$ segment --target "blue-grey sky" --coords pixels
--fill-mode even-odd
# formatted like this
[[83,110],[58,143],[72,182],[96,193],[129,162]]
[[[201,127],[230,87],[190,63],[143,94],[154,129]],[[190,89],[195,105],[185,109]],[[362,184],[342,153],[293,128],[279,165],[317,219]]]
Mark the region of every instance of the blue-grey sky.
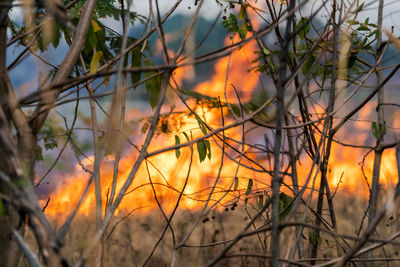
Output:
[[[393,25],[395,35],[400,36],[400,0],[384,0],[383,19],[383,28],[390,31]],[[369,18],[370,23],[375,23],[377,19],[377,12],[379,1],[377,0],[358,0],[360,4],[365,2],[365,9],[359,14],[358,19],[363,22],[367,18]],[[217,4],[215,0],[205,0],[204,4],[201,11],[202,16],[210,20],[215,18],[221,9]],[[194,7],[195,0],[189,0],[187,1],[182,1],[181,5],[178,7],[177,12],[189,15],[193,14],[195,11],[195,5]],[[145,0],[141,1],[133,1],[133,9],[146,16],[149,14],[149,2]],[[159,5],[162,13],[166,12],[174,5],[175,1],[171,0],[159,0]],[[309,10],[316,9],[317,7],[323,1],[318,1],[312,0],[303,10],[303,14]],[[117,22],[110,22],[116,29],[120,28]],[[354,1],[346,0],[344,1],[348,3]],[[258,4],[262,4],[263,1],[257,1]],[[324,18],[319,15],[320,20]]]
[[[400,0],[385,0],[384,5],[384,28],[390,30],[392,26],[394,26],[395,34],[400,35]],[[364,2],[368,7],[359,14],[359,19],[363,20],[368,17],[370,18],[370,22],[376,22],[377,18],[377,14],[378,0],[357,0],[361,3]],[[208,19],[212,19],[216,17],[220,9],[215,0],[205,0],[201,13],[202,16]],[[189,15],[194,14],[196,6],[194,6],[196,0],[183,0],[176,12]],[[145,0],[134,0],[132,9],[147,17],[149,11],[149,2]],[[162,13],[166,12],[175,4],[175,0],[159,0],[159,5]],[[14,20],[21,21],[23,12],[21,8],[13,8],[12,17]],[[120,27],[120,23],[111,20],[107,20],[106,24],[108,24],[118,31]],[[312,6],[321,2],[312,0],[306,9],[312,10]],[[345,0],[345,2],[351,2],[353,1]],[[263,1],[258,1],[259,5]],[[153,4],[153,5],[155,9],[155,4]]]

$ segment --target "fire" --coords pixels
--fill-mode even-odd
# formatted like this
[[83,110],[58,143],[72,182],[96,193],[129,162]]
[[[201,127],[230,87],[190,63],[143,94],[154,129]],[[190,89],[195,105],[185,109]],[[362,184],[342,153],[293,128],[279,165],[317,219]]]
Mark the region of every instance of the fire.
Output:
[[[241,95],[241,101],[246,103],[250,98],[251,94],[258,84],[260,80],[258,74],[253,71],[248,72],[251,66],[251,62],[255,57],[254,51],[257,49],[255,42],[250,42],[242,47],[237,53],[235,53],[230,57],[221,58],[215,65],[215,75],[208,81],[206,81],[198,85],[195,90],[201,93],[218,97],[225,102],[225,89],[227,96],[227,101],[237,103],[238,99],[232,86],[233,83],[238,91],[247,93],[245,95]],[[231,44],[232,40],[226,40],[225,45]],[[239,38],[235,36],[234,41],[237,42]],[[228,81],[225,80],[228,73]]]
[[[200,162],[196,146],[181,148],[179,159],[174,150],[151,157],[141,165],[129,190],[125,195],[117,212],[128,212],[138,209],[142,212],[147,212],[157,208],[155,197],[166,212],[170,211],[176,206],[179,194],[184,189],[183,196],[179,204],[180,209],[199,210],[203,207],[212,187],[216,184],[216,189],[208,206],[224,196],[227,190],[231,191],[223,199],[220,204],[229,203],[243,198],[249,179],[254,180],[253,195],[269,192],[270,176],[238,165],[239,154],[226,147],[225,149],[232,159],[222,155],[222,142],[215,137],[208,139],[211,147],[211,157]],[[215,75],[210,80],[199,84],[194,90],[203,94],[218,97],[224,102],[239,103],[232,85],[239,91],[242,103],[250,100],[251,95],[259,83],[258,74],[253,71],[248,72],[257,49],[255,42],[250,42],[229,57],[222,58],[215,64]],[[332,192],[337,188],[368,197],[368,190],[364,177],[371,183],[373,163],[373,152],[364,159],[364,174],[359,164],[367,151],[363,149],[346,147],[333,142],[328,168],[328,180]],[[67,212],[73,211],[90,177],[77,163],[76,169],[66,175],[65,179],[50,196],[51,200],[44,213],[55,218],[64,218]],[[192,139],[203,136],[196,118],[192,115],[178,112],[170,115],[169,120],[174,122],[175,127],[153,138],[149,151],[153,151],[174,145],[176,135],[182,142],[186,142],[185,132]],[[386,185],[394,184],[397,175],[394,150],[388,150],[383,154],[381,172],[381,182]],[[138,154],[134,148],[126,149],[120,162],[116,192],[118,193],[129,174]],[[107,157],[101,167],[101,178],[103,207],[108,200],[113,178],[113,157]],[[206,123],[215,129],[221,126],[221,115],[219,109],[211,109],[206,106],[196,105],[194,109]],[[95,202],[93,183],[79,210],[79,214],[88,215],[93,213]],[[302,156],[298,165],[299,182],[300,186],[305,184],[312,161]],[[370,125],[359,122],[354,124],[361,132],[357,138],[363,145],[369,137]],[[249,159],[242,158],[241,163],[256,168],[251,160],[257,161],[265,167],[267,159],[250,154]],[[242,137],[242,128],[238,127],[225,132],[226,136],[239,141]],[[359,114],[360,118],[368,118],[373,110],[372,103]],[[175,73],[176,82],[180,83],[185,77],[185,72],[178,68]],[[83,162],[89,170],[93,168],[93,157]],[[224,110],[225,124],[232,122],[227,111]],[[129,110],[136,116],[141,112]],[[240,151],[241,147],[230,142]],[[230,44],[231,40],[227,39],[225,44]],[[290,177],[285,177],[285,182],[289,181]],[[250,148],[245,145],[244,152]],[[220,167],[222,172],[218,178]],[[237,172],[237,180],[233,179]]]
[[[165,210],[171,210],[176,203],[177,198],[187,178],[187,183],[182,200],[179,205],[180,208],[191,209],[201,206],[207,197],[207,193],[214,184],[217,177],[217,171],[220,166],[222,152],[214,140],[210,139],[212,155],[210,159],[206,158],[204,162],[199,162],[196,148],[193,146],[194,156],[190,165],[191,152],[190,148],[182,148],[180,157],[176,158],[175,151],[168,152],[152,157],[142,164],[130,189],[124,197],[119,210],[127,212],[136,209],[147,207],[155,208],[156,203],[151,183],[153,183],[158,199]],[[51,196],[52,200],[46,209],[46,214],[64,217],[64,211],[73,209],[85,187],[90,176],[82,171],[78,165],[74,175],[68,178]],[[236,164],[229,163],[226,158],[213,199],[219,199],[233,182],[233,174],[236,170]],[[109,157],[104,162],[101,168],[101,182],[103,186],[102,195],[105,203],[111,187],[113,172],[113,158]],[[183,131],[194,138],[201,136],[202,134],[194,117],[181,116],[180,133],[175,133],[184,141]],[[119,172],[117,190],[118,192],[129,173],[136,154],[133,150],[126,152],[119,165]],[[93,186],[88,194],[79,211],[83,214],[90,215],[95,201]],[[174,138],[162,136],[158,136],[150,148],[154,150],[174,145]],[[208,120],[212,120],[215,115],[205,108],[199,107],[197,111],[200,114],[205,113]],[[238,177],[252,177],[246,169],[240,168]],[[247,181],[242,180],[242,187],[247,185]],[[87,159],[88,168],[93,164]],[[230,196],[225,200],[231,200],[234,196]],[[190,169],[190,175],[187,174]]]

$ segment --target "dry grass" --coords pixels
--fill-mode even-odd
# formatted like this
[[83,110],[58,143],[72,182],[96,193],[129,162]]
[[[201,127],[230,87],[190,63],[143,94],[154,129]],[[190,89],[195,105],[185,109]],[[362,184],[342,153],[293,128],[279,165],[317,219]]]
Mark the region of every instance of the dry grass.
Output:
[[[135,213],[117,225],[104,243],[102,259],[103,266],[141,266],[157,241],[165,225],[165,221],[159,211],[155,211],[150,214],[144,215]],[[176,256],[176,266],[203,266],[221,251],[223,245],[200,247],[196,247],[231,239],[237,235],[256,212],[256,209],[249,204],[247,212],[241,204],[232,211],[232,205],[225,210],[216,211],[201,219],[200,223],[187,243],[194,247],[184,247],[178,250]],[[339,233],[356,236],[360,230],[360,226],[368,203],[366,199],[353,194],[342,193],[335,196],[334,201]],[[244,238],[231,249],[228,254],[242,255],[244,256],[227,258],[219,262],[217,266],[267,266],[269,261],[263,258],[246,256],[246,254],[260,254],[269,255],[264,252],[269,250],[269,232]],[[72,227],[64,240],[64,247],[62,252],[73,264],[77,261],[82,250],[89,245],[90,238],[94,232],[94,220],[86,217],[81,217],[75,219]],[[173,243],[171,233],[169,229],[147,266],[170,266]],[[191,227],[197,216],[195,212],[179,210],[174,218],[172,225],[177,242],[181,241]],[[386,217],[378,228],[376,238],[385,238],[400,230],[400,224],[397,213]],[[334,238],[326,233],[321,233],[322,240],[318,258],[333,258],[337,256],[337,246]],[[287,249],[293,244],[291,238],[292,229],[285,229],[281,236],[281,257],[286,257]],[[374,257],[397,257],[399,247],[388,245],[375,251]],[[303,242],[305,250],[305,258],[309,257],[310,243],[308,237],[311,229],[304,229],[303,234]],[[268,221],[268,214],[264,214],[263,218],[256,221],[251,230],[261,226]],[[88,259],[87,266],[94,266],[95,255]],[[329,213],[325,204],[324,217],[329,223]],[[306,223],[312,223],[315,218],[307,215]],[[347,238],[346,243],[351,247],[355,242]],[[110,229],[121,219],[115,218]],[[365,218],[361,233],[366,227],[367,222]],[[346,249],[345,243],[341,239],[340,244]],[[397,266],[396,262],[391,266]],[[381,195],[386,195],[383,191]]]

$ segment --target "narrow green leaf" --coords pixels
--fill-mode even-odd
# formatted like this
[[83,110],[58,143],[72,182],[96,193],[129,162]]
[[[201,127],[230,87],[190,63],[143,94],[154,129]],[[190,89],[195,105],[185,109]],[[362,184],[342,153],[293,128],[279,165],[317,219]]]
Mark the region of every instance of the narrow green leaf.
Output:
[[370,31],[369,27],[368,26],[368,25],[362,23],[356,30],[361,31]]
[[241,6],[241,8],[239,12],[238,17],[240,20],[245,20],[246,16],[246,14],[244,6]]
[[315,61],[315,57],[312,55],[310,55],[307,59],[305,63],[302,68],[302,72],[304,76],[305,75],[308,74],[312,67]]
[[204,124],[204,123],[200,117],[196,114],[194,114],[200,128],[204,135],[205,135],[207,134],[207,130]]
[[[156,105],[157,104],[161,89],[162,79],[160,76],[157,76],[145,82],[147,94],[148,92],[150,96],[150,104],[153,109]],[[151,76],[157,73],[158,72],[151,71],[150,72],[146,72],[145,75],[146,78]],[[146,59],[145,58],[144,64],[145,62],[145,66],[153,66],[153,65],[150,60]]]
[[380,125],[380,136],[383,137],[386,133],[386,125],[384,124],[382,125]]
[[2,199],[0,199],[0,216],[1,218],[4,214],[5,216],[5,212],[4,205]]
[[292,203],[293,199],[292,197],[282,192],[279,195],[280,202],[281,201],[284,205],[285,207]]
[[311,232],[310,230],[309,237],[309,242],[314,246],[320,246],[322,242],[322,238],[317,231],[318,230],[312,230]]
[[[141,65],[142,59],[142,55],[139,48],[135,47],[132,51],[131,58],[132,67],[140,67]],[[134,84],[140,81],[141,72],[132,72],[131,75],[131,80],[132,84]]]
[[348,64],[347,68],[349,69],[353,67],[356,62],[357,58],[357,53],[351,53],[351,54],[348,60]]
[[269,202],[267,201],[270,201],[271,197],[267,192],[265,195],[265,204]]
[[103,52],[102,51],[98,51],[93,55],[90,65],[90,73],[93,74],[97,72],[99,62],[103,54]]
[[53,25],[54,35],[52,40],[52,44],[54,48],[57,48],[59,44],[61,37],[61,29],[59,23],[55,22]]
[[[64,38],[66,42],[69,46],[72,44],[69,36],[67,32],[67,31],[64,30]],[[88,35],[90,31],[90,30],[89,28]]]
[[361,5],[357,7],[357,9],[353,12],[356,14],[360,12],[363,8],[365,3],[362,3]]
[[184,135],[188,142],[190,141],[188,134],[185,132],[183,132]]
[[210,161],[211,157],[211,148],[209,140],[204,140],[204,141],[206,148],[207,152],[207,156],[209,159]]
[[263,206],[264,201],[263,200],[263,195],[260,195],[258,201],[258,209],[261,209]]
[[267,56],[271,55],[271,51],[264,47],[262,49],[263,53]]
[[297,26],[296,31],[298,31],[298,36],[303,39],[305,39],[306,36],[310,30],[310,25],[309,20],[310,19],[302,17]]
[[379,138],[379,134],[376,122],[372,122],[372,132],[373,136],[377,139]]
[[[88,31],[87,38],[88,41],[91,48],[93,48],[97,47],[98,41],[98,40],[95,33],[93,29],[93,27],[90,27]],[[87,43],[85,46],[88,47]]]
[[246,37],[248,30],[247,23],[243,23],[242,25],[237,31],[241,39],[244,40]]
[[[179,148],[176,148],[175,150],[176,158],[178,159],[180,157],[181,153]],[[175,144],[178,145],[180,144],[180,140],[178,136],[176,134],[175,137]]]
[[197,148],[199,156],[200,163],[201,162],[203,162],[205,160],[207,151],[206,146],[204,141],[198,141],[197,144]]
[[290,212],[293,206],[293,198],[289,196],[282,192],[279,195],[280,204],[279,215],[279,221],[281,222],[285,221],[284,220]]
[[37,43],[38,47],[42,53],[43,52],[45,51],[47,47],[50,42],[47,40],[46,42],[46,38],[44,38],[41,34],[38,38],[38,42]]
[[249,179],[248,184],[245,195],[247,196],[250,195],[250,194],[252,190],[253,184],[253,180],[251,179]]

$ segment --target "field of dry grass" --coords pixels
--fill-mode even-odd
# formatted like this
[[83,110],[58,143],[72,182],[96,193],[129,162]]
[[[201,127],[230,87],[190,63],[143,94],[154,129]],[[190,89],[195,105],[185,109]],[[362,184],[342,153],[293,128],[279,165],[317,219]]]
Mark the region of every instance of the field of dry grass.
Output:
[[[160,236],[166,224],[165,220],[160,211],[156,210],[148,214],[133,213],[121,222],[121,217],[114,218],[103,245],[102,262],[103,266],[141,266],[149,255]],[[202,217],[199,224],[185,245],[176,251],[175,258],[175,266],[204,266],[222,250],[229,240],[236,236],[257,212],[257,208],[248,203],[246,210],[242,203],[235,207],[231,205]],[[359,230],[369,201],[353,193],[339,193],[335,195],[334,202],[338,226],[338,233],[352,237],[359,235],[366,229],[367,219]],[[229,256],[220,261],[216,266],[268,266],[268,257],[261,257],[268,249],[270,232],[266,231],[243,238],[226,254]],[[74,264],[79,257],[81,250],[88,246],[94,232],[95,218],[80,217],[75,219],[73,226],[64,241],[63,254]],[[322,233],[318,256],[321,262],[338,256],[338,251],[342,253],[354,245],[354,240],[347,238],[333,238],[330,234]],[[171,231],[167,230],[165,236],[146,266],[169,266],[172,259],[174,243]],[[171,224],[174,234],[175,244],[181,242],[197,217],[197,213],[179,209]],[[397,211],[385,218],[380,224],[374,238],[384,239],[400,230],[400,223]],[[281,237],[281,258],[288,258],[287,254],[289,249],[293,246],[293,227],[283,229]],[[377,258],[385,257],[390,258],[398,257],[398,246],[388,245],[375,251],[373,256]],[[305,228],[301,240],[304,246],[304,253],[302,263],[309,264],[309,257],[311,245],[310,234],[313,230]],[[250,227],[249,231],[260,228],[269,223],[269,212],[267,212]],[[324,228],[329,230],[330,220],[328,210],[325,205],[324,214]],[[315,217],[309,212],[304,222],[308,224],[313,224]],[[95,252],[87,261],[87,266],[95,266]],[[359,260],[354,262],[356,266],[362,266],[362,256]],[[296,252],[296,258],[291,260],[300,259]],[[395,262],[388,265],[397,266]],[[380,266],[382,262],[378,262],[376,266]],[[385,191],[380,195],[386,195]],[[27,265],[21,262],[23,266]]]

